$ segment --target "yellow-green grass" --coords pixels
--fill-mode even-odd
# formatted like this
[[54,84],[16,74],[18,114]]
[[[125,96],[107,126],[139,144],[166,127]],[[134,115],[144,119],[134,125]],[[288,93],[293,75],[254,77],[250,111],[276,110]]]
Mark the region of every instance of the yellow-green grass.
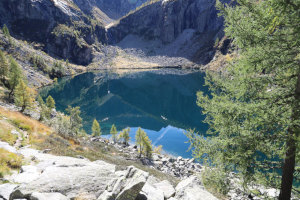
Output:
[[19,156],[15,154],[4,149],[0,148],[0,177],[1,179],[4,175],[9,174],[12,169],[19,169],[22,165],[22,158]]

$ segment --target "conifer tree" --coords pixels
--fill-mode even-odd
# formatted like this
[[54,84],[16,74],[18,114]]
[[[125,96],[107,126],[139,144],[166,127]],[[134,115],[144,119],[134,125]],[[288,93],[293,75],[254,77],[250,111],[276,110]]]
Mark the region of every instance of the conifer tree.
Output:
[[5,23],[2,29],[3,33],[6,37],[10,37],[10,35],[8,27],[7,27]]
[[16,105],[21,107],[21,112],[25,112],[23,111],[27,108],[31,108],[33,106],[34,102],[35,93],[34,90],[28,87],[23,80],[20,80],[18,85],[17,86],[15,90],[14,100]]
[[112,140],[115,142],[117,142],[117,134],[118,132],[116,126],[113,124],[111,128],[110,133],[112,136]]
[[204,159],[225,171],[238,171],[237,175],[241,176],[245,186],[251,181],[265,183],[269,187],[274,187],[280,189],[279,200],[287,200],[291,198],[295,169],[300,161],[299,145],[300,129],[300,40],[299,17],[300,1],[275,0],[267,1],[240,0],[236,5],[224,5],[219,2],[217,4],[221,14],[225,19],[225,29],[226,35],[233,39],[234,45],[239,48],[239,57],[234,60],[223,74],[207,73],[206,83],[210,90],[210,95],[198,92],[198,105],[201,106],[206,117],[205,121],[210,127],[205,138],[192,132],[189,135],[195,157],[200,159]]
[[52,96],[49,95],[46,100],[46,104],[48,108],[53,109],[55,109],[55,101],[52,97]]
[[139,154],[140,158],[143,152],[143,147],[145,146],[144,141],[145,136],[146,138],[146,133],[139,127],[136,133],[135,139],[136,141],[136,143],[139,147]]
[[97,120],[95,118],[92,125],[92,135],[95,136],[101,136],[102,132],[101,134],[101,129],[99,124]]
[[121,133],[119,135],[119,139],[123,140],[124,144],[127,145],[128,145],[130,138],[129,136],[130,128],[126,128],[128,129],[123,129]]
[[41,96],[39,94],[37,100],[37,101],[39,104],[39,106],[41,106],[45,104],[45,103]]
[[143,142],[142,140],[144,148],[143,151],[144,149],[144,153],[147,158],[151,158],[152,156],[153,151],[151,141],[147,135],[144,137],[143,138]]
[[6,57],[3,52],[3,51],[0,50],[0,79],[5,85],[5,82],[9,72],[9,65]]
[[9,95],[9,99],[11,99],[11,97],[14,92],[16,87],[19,83],[22,78],[23,78],[22,71],[22,70],[18,63],[11,57],[10,58],[10,62],[9,79],[9,86],[10,90]]
[[80,116],[81,110],[80,112],[80,107],[77,107],[79,106],[72,108],[71,106],[67,106],[69,107],[65,110],[69,113],[70,117],[70,124],[71,132],[72,130],[73,134],[78,135],[80,131],[80,130],[82,127],[82,118]]

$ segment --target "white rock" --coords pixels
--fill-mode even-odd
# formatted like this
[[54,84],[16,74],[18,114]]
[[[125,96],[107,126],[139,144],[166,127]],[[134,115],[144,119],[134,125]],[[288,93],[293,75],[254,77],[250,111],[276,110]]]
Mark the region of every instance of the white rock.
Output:
[[154,184],[155,187],[160,190],[163,191],[164,197],[167,199],[175,195],[175,190],[174,188],[169,181],[165,180],[164,181]]
[[13,191],[18,185],[14,184],[11,184],[8,183],[0,185],[0,197],[5,200],[9,200],[9,197],[10,195]]
[[22,166],[19,174],[13,174],[10,179],[14,182],[17,183],[23,184],[24,183],[29,183],[33,181],[39,177],[40,173],[38,171],[36,166],[32,166],[31,165],[27,166]]
[[8,143],[0,141],[0,148],[4,149],[10,152],[17,154],[17,150],[13,147],[8,144]]
[[30,199],[33,200],[67,200],[69,199],[65,196],[59,193],[42,193],[34,192],[33,194],[32,192]]
[[[143,196],[144,195],[147,200],[164,200],[164,195],[162,190],[158,189],[152,185],[147,182],[142,189],[141,194],[140,192],[139,196]],[[141,199],[144,197],[138,197]]]
[[175,188],[176,192],[175,198],[177,199],[184,200],[217,200],[217,198],[215,197],[207,191],[205,190],[203,186],[201,186],[201,182],[199,180],[196,176],[191,176],[191,177],[180,182]]

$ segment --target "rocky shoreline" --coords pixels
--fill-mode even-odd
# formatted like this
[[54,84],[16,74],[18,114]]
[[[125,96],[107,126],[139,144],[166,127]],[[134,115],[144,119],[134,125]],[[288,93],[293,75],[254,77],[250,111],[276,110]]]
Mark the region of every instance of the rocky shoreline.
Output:
[[90,140],[93,142],[100,142],[108,146],[112,146],[119,151],[124,153],[128,155],[130,160],[136,161],[140,160],[143,164],[167,174],[181,179],[185,179],[197,173],[201,173],[204,168],[200,163],[196,163],[194,159],[187,159],[180,157],[182,156],[176,157],[166,154],[162,154],[152,153],[152,159],[146,158],[145,157],[139,158],[138,150],[136,145],[131,144],[127,146],[119,143],[115,143],[107,139],[99,137],[92,137]]

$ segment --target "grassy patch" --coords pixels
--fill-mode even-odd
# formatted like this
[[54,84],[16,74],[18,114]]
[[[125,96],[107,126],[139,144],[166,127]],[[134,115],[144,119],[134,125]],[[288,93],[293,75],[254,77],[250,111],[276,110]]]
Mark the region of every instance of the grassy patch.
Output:
[[9,174],[12,169],[19,169],[22,165],[22,158],[19,156],[4,149],[0,148],[0,177],[1,179],[4,175]]
[[0,140],[8,143],[11,145],[15,144],[15,143],[17,139],[17,135],[15,135],[11,133],[11,129],[5,125],[5,123],[0,122]]

